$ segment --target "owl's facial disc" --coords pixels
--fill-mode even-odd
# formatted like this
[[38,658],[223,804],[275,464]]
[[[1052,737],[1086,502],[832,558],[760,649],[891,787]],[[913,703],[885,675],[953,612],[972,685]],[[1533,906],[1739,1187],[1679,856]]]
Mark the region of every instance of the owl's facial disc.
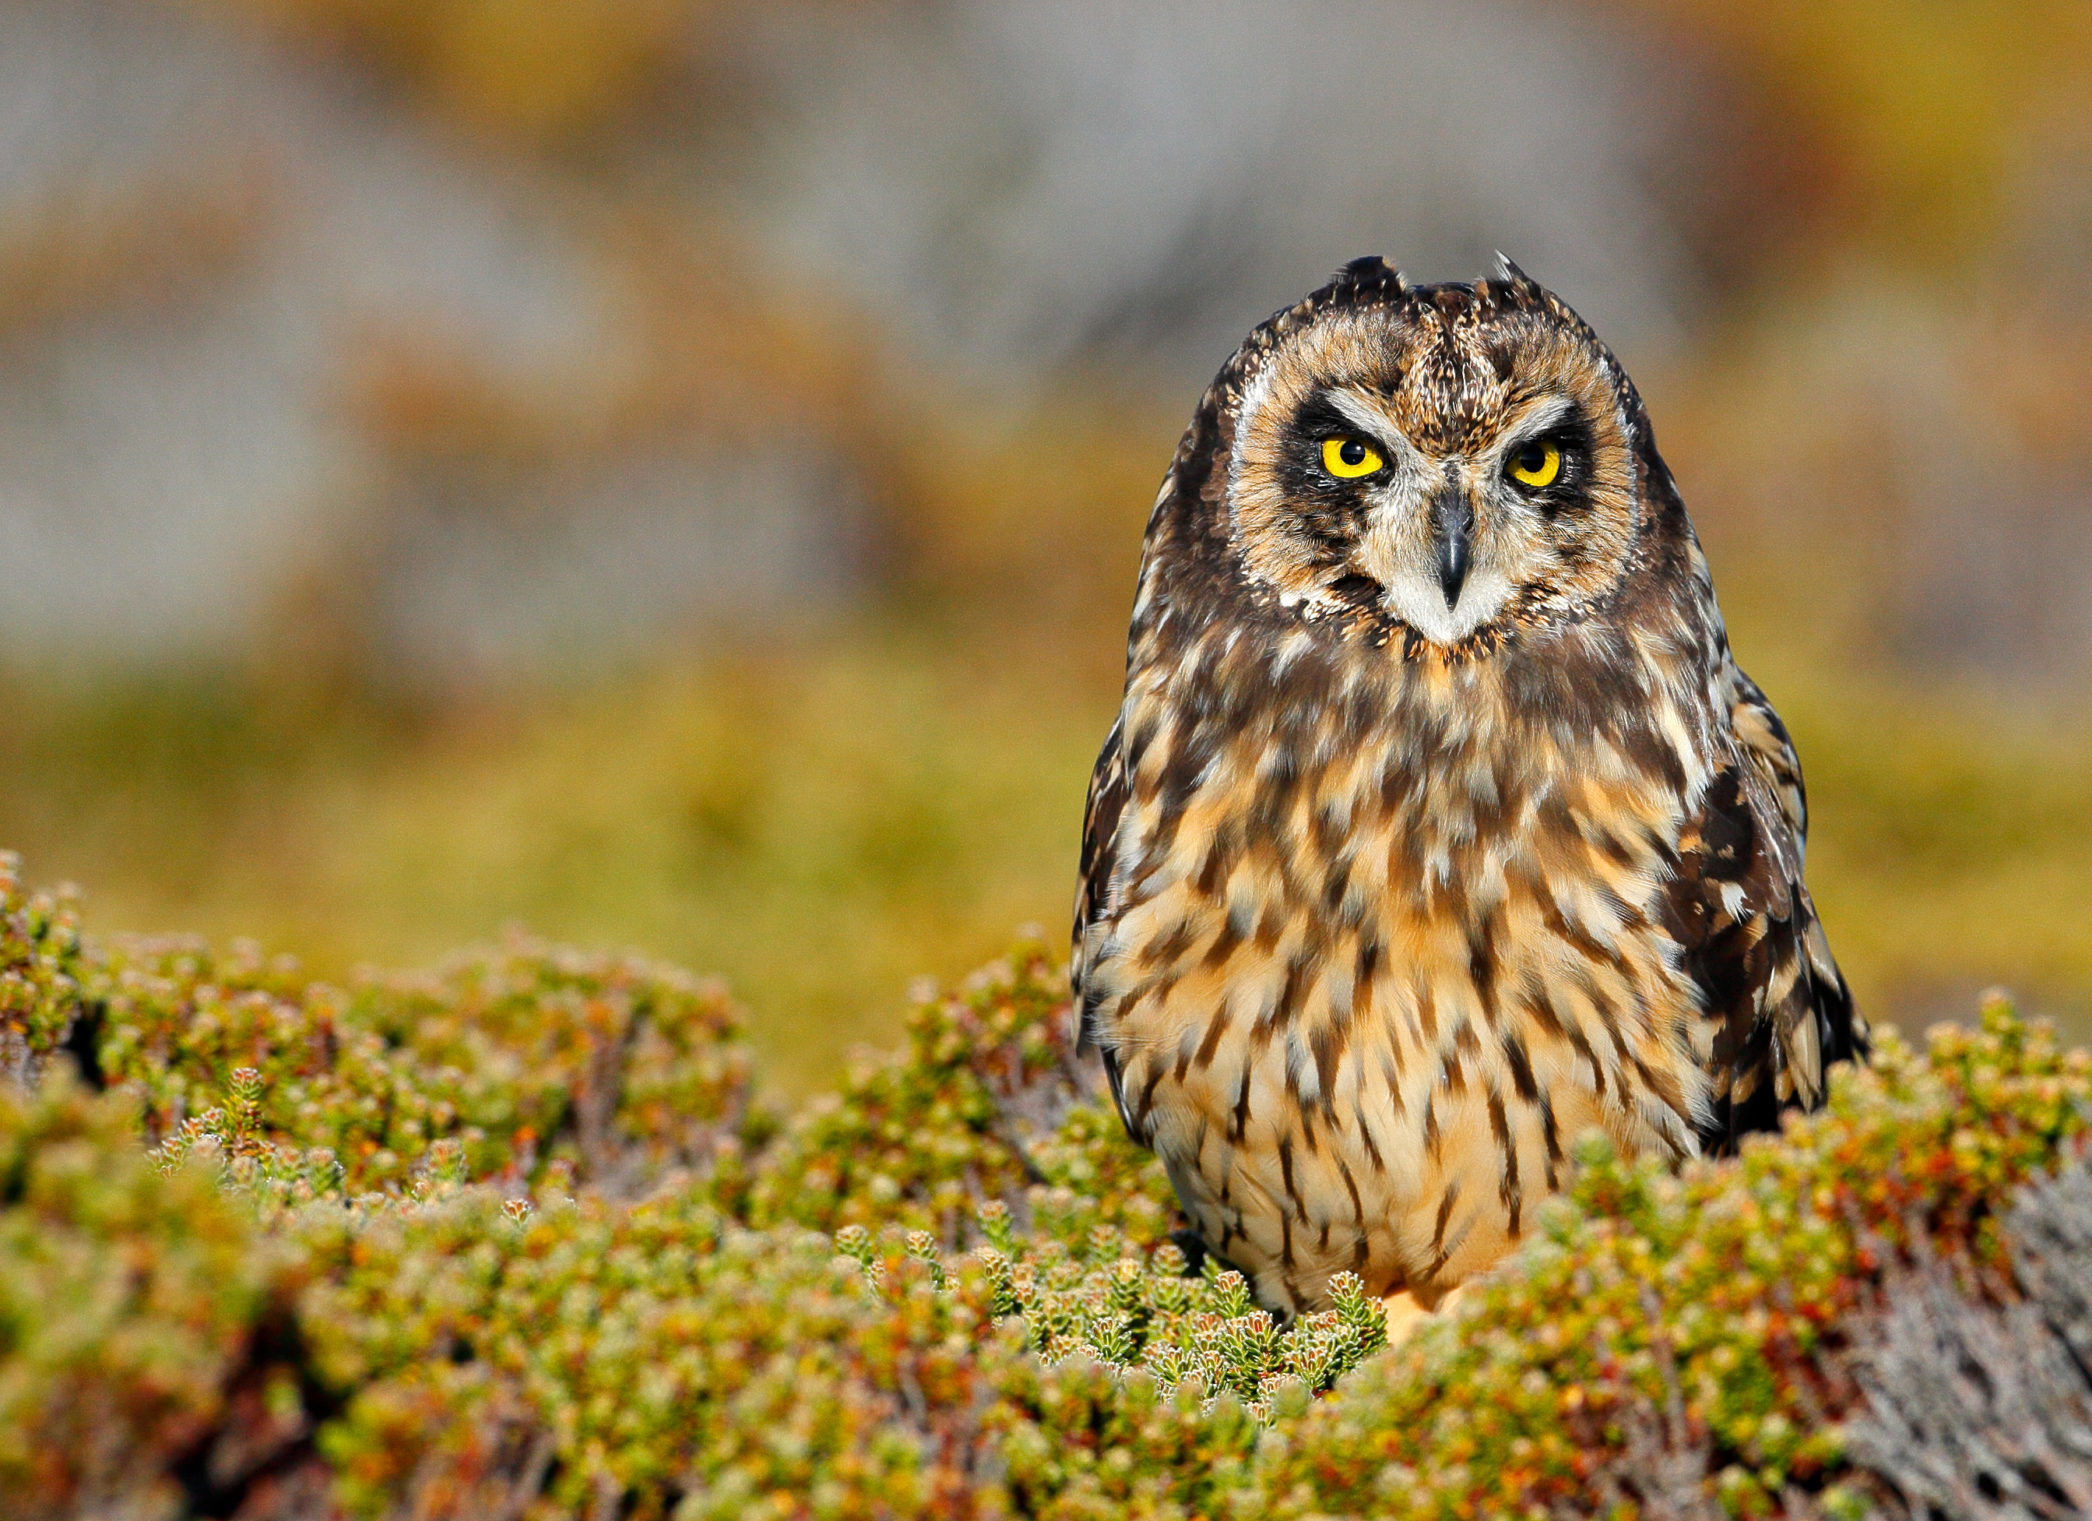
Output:
[[1234,536],[1245,571],[1303,617],[1399,621],[1434,645],[1453,647],[1491,626],[1544,624],[1609,587],[1622,571],[1637,519],[1633,469],[1615,397],[1582,341],[1563,331],[1525,332],[1516,346],[1488,332],[1392,322],[1384,312],[1372,327],[1365,313],[1311,332],[1273,359],[1243,395],[1229,483]]

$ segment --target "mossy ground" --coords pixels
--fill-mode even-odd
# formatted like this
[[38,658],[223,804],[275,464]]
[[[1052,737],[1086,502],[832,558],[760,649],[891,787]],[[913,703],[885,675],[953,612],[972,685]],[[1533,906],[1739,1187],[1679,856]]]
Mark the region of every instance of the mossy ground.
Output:
[[0,1014],[14,1079],[0,1086],[0,1512],[27,1516],[1204,1516],[1678,1514],[1863,1514],[1884,1487],[1849,1455],[1843,1423],[1862,1400],[1848,1360],[1914,1240],[2008,1286],[2012,1251],[1997,1222],[2014,1188],[2074,1153],[2092,1105],[2092,1064],[1994,1001],[1977,1029],[1942,1028],[1920,1055],[1890,1036],[1872,1070],[1840,1072],[1829,1108],[1725,1161],[1668,1172],[1584,1145],[1573,1193],[1553,1203],[1523,1255],[1446,1319],[1385,1350],[1377,1307],[1346,1285],[1334,1310],[1281,1327],[1217,1263],[1187,1277],[1160,1169],[1128,1144],[1068,1041],[1058,968],[1032,945],[910,1012],[906,1048],[854,1070],[840,1092],[784,1115],[755,1097],[738,1014],[720,991],[666,967],[515,942],[414,977],[372,976],[336,988],[253,951],[82,937],[67,903],[24,893],[0,877]]

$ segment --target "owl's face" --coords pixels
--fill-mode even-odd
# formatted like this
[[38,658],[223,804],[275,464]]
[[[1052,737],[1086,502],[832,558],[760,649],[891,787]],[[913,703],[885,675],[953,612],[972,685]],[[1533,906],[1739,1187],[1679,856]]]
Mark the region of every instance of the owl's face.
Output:
[[1337,303],[1280,340],[1245,380],[1227,478],[1231,536],[1244,573],[1305,620],[1368,613],[1367,624],[1393,620],[1441,648],[1486,642],[1490,634],[1565,620],[1612,588],[1624,573],[1641,521],[1627,403],[1617,365],[1567,308],[1513,270],[1504,280],[1417,288],[1390,281],[1374,299]]

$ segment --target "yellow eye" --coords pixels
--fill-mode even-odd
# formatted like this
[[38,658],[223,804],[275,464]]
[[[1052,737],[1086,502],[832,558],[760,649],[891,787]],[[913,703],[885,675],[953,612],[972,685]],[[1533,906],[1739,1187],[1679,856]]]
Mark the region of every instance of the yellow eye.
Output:
[[1331,438],[1322,443],[1322,466],[1333,476],[1343,479],[1361,478],[1380,470],[1384,464],[1382,456],[1368,444],[1356,438]]
[[1507,466],[1507,472],[1514,481],[1530,489],[1542,489],[1554,483],[1560,474],[1561,452],[1557,444],[1541,441],[1525,443],[1512,457]]

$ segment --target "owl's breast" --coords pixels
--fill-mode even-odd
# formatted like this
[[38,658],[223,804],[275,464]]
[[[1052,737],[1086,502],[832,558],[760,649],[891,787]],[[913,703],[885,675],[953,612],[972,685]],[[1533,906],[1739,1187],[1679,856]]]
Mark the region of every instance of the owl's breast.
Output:
[[1337,680],[1299,701],[1275,684],[1267,704],[1189,701],[1163,680],[1129,688],[1127,731],[1140,739],[1115,845],[1113,909],[1088,954],[1101,1038],[1114,1053],[1128,1123],[1159,1152],[1209,1245],[1251,1273],[1274,1303],[1315,1304],[1331,1272],[1358,1270],[1383,1293],[1405,1286],[1427,1295],[1494,1261],[1529,1223],[1536,1200],[1559,1185],[1568,1147],[1580,1131],[1599,1126],[1627,1151],[1693,1152],[1695,1117],[1705,1104],[1700,1013],[1656,906],[1680,832],[1687,778],[1661,730],[1593,725],[1576,732],[1511,711],[1466,675],[1441,669],[1362,695]]

